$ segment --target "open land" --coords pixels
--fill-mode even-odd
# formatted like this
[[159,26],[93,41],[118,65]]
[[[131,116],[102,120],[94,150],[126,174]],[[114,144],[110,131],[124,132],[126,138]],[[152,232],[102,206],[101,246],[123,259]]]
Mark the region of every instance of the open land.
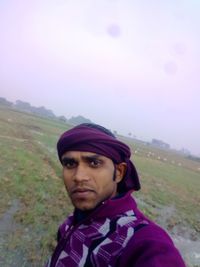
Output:
[[[0,266],[7,267],[34,267],[43,266],[56,244],[57,227],[72,210],[71,204],[64,189],[60,165],[56,153],[56,142],[61,133],[71,127],[62,121],[39,117],[32,114],[26,113],[0,106],[0,196],[1,200],[0,213]],[[176,151],[160,149],[131,138],[119,137],[131,147],[133,154],[133,160],[141,178],[142,189],[134,194],[142,211],[148,216],[157,222],[168,231],[185,260],[188,267],[200,267],[200,162],[190,159]]]

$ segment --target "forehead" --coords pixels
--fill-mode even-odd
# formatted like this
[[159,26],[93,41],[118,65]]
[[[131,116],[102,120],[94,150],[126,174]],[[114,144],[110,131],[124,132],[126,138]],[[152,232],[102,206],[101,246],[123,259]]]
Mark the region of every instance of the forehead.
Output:
[[91,152],[79,151],[68,151],[64,153],[62,157],[62,158],[66,157],[71,158],[78,159],[91,157],[92,159],[92,157],[97,158],[99,158],[110,159],[106,157],[98,154],[96,153]]

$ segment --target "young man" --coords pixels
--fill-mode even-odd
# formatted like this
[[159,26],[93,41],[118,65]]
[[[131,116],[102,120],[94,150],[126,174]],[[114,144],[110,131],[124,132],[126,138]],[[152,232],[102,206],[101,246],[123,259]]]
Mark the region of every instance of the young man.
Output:
[[130,193],[141,188],[137,172],[133,164],[130,159],[131,154],[128,146],[120,141],[109,131],[101,126],[93,124],[81,124],[68,131],[63,133],[57,143],[57,147],[59,159],[63,167],[63,177],[65,186],[69,196],[75,209],[73,214],[69,216],[59,228],[58,233],[58,243],[52,256],[47,265],[49,267],[88,267],[92,266],[105,267],[175,267],[186,267],[179,253],[167,233],[157,225],[144,216],[138,209],[136,204]]

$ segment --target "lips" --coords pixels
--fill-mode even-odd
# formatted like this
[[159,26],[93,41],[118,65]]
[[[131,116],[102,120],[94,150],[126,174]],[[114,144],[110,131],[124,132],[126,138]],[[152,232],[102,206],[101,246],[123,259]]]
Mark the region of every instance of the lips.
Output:
[[90,193],[94,193],[94,190],[93,190],[89,188],[76,188],[72,190],[71,195],[75,197],[87,197]]

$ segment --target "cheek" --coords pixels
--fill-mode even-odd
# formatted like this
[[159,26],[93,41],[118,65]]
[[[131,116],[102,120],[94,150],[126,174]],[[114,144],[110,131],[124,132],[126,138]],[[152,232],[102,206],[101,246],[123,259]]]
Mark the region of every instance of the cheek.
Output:
[[72,179],[71,179],[67,176],[63,174],[63,180],[65,187],[67,191],[72,187]]
[[96,186],[98,191],[108,192],[108,191],[112,190],[115,185],[115,182],[113,180],[114,168],[113,170],[105,171],[101,173],[102,174],[98,176],[96,180],[95,178]]

